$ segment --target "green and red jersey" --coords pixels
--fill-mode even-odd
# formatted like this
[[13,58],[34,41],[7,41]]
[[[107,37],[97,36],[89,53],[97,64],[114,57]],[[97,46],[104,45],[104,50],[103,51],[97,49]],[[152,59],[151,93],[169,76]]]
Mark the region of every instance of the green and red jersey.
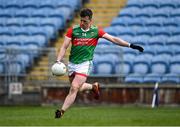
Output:
[[80,26],[81,25],[76,25],[72,28],[69,28],[67,32],[66,36],[72,39],[72,45],[70,54],[69,58],[70,62],[77,64],[87,61],[89,61],[93,59],[94,50],[97,44],[99,38],[100,38],[106,33],[103,30],[95,26],[91,26],[88,31],[84,31]]

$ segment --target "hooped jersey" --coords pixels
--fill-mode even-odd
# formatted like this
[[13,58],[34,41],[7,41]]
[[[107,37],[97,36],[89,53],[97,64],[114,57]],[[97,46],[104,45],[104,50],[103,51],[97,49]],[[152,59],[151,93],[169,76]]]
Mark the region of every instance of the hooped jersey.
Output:
[[99,29],[99,28],[95,26],[91,26],[88,31],[84,31],[80,26],[81,25],[76,25],[72,28],[69,28],[67,33],[66,36],[70,38],[71,38],[72,43],[71,50],[69,58],[69,61],[73,63],[78,64],[87,61],[91,61],[93,58],[94,50],[97,44],[99,38],[100,38],[106,33],[102,30],[104,29]]

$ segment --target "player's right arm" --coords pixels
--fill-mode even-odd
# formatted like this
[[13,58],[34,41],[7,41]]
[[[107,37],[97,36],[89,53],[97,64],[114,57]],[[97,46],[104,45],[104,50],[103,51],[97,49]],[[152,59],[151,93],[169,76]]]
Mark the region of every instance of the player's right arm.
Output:
[[56,62],[57,61],[58,62],[62,61],[62,59],[63,59],[67,49],[68,48],[70,44],[72,39],[72,35],[73,29],[71,28],[69,28],[65,36],[64,41],[62,45],[58,54]]
[[58,62],[62,61],[63,58],[65,54],[67,49],[69,46],[71,42],[71,38],[70,38],[66,36],[65,35],[64,41],[62,45],[58,54],[56,62],[57,61]]

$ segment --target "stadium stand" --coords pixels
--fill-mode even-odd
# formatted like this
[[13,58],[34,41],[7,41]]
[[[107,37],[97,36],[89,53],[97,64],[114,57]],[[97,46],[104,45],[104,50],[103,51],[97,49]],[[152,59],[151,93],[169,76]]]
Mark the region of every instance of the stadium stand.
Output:
[[[179,12],[180,2],[177,0],[168,0],[164,1],[156,0],[128,0],[126,5],[112,21],[109,27],[104,28],[106,32],[124,39],[132,43],[136,43],[142,45],[145,49],[144,53],[142,54],[127,48],[118,48],[113,44],[103,39],[99,40],[99,44],[96,49],[94,61],[95,65],[93,73],[100,75],[106,74],[112,75],[123,74],[125,77],[125,82],[134,82],[136,78],[133,77],[139,77],[136,82],[141,83],[159,81],[157,82],[171,81],[176,83],[180,82],[179,72],[175,72],[172,68],[179,67],[179,60],[177,56],[180,52],[180,45],[179,40],[180,36],[179,25],[180,17]],[[17,71],[18,74],[22,74],[26,72],[26,68],[32,66],[32,61],[39,57],[40,53],[37,51],[39,48],[48,47],[51,40],[58,38],[58,31],[63,30],[67,27],[67,22],[73,19],[76,11],[82,7],[80,0],[73,0],[70,5],[67,0],[50,0],[40,1],[30,0],[26,1],[22,0],[10,0],[12,1],[0,0],[0,47],[9,48],[15,48],[23,50],[27,49],[37,50],[30,55],[29,53],[25,52],[18,54],[16,60],[12,59],[12,66],[17,66]],[[0,71],[2,75],[5,72],[4,67],[7,59],[3,59],[4,55],[3,51],[0,56],[3,60],[0,65]],[[102,49],[103,47],[108,50],[106,54],[99,53],[98,49]],[[120,55],[118,51],[114,53],[114,51],[122,50],[123,55]],[[137,68],[141,67],[140,71],[144,71],[143,73],[139,73]],[[16,71],[11,68],[15,67],[10,67],[12,73],[15,73]],[[173,61],[174,57],[177,57],[178,62]],[[160,61],[161,59],[166,60],[166,62]],[[107,68],[106,70],[102,70],[102,68]],[[151,77],[156,77],[156,79],[152,79]],[[110,57],[112,61],[108,61]],[[21,63],[19,59],[23,59]],[[123,67],[123,71],[119,70]],[[176,75],[171,79],[172,75]]]
[[[115,63],[115,74],[123,74],[125,78],[125,83],[148,83],[163,82],[180,83],[179,66],[180,61],[178,55],[177,55],[180,51],[180,44],[179,40],[180,38],[179,25],[180,13],[179,9],[180,1],[176,0],[168,0],[164,1],[156,0],[128,0],[126,6],[119,12],[118,16],[113,19],[109,27],[105,28],[106,32],[119,37],[132,43],[136,43],[141,45],[145,48],[144,53],[141,54],[130,50],[126,48],[122,49],[123,51],[123,60]],[[119,69],[125,69],[122,71]],[[98,42],[101,43],[101,41]]]
[[44,47],[48,47],[52,41],[50,40],[55,40],[58,36],[58,32],[65,30],[68,21],[73,19],[76,10],[77,12],[82,6],[82,2],[79,0],[73,0],[70,5],[69,5],[67,0],[47,0],[43,1],[27,0],[29,1],[21,0],[10,0],[12,1],[0,0],[0,42],[1,52],[0,59],[1,57],[0,71],[1,75],[7,74],[16,75],[21,75],[26,74],[26,68],[31,68],[34,59],[39,58],[41,54],[38,50]]

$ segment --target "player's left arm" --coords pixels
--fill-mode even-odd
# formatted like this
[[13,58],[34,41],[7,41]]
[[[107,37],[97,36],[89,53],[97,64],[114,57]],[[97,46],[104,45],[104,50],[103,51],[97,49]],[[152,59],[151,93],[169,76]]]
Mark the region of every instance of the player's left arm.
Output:
[[130,43],[122,39],[111,35],[107,33],[105,33],[102,37],[120,46],[127,47],[131,47],[129,48],[140,50],[138,51],[143,52],[144,48],[143,50],[143,47],[140,46],[135,44]]

